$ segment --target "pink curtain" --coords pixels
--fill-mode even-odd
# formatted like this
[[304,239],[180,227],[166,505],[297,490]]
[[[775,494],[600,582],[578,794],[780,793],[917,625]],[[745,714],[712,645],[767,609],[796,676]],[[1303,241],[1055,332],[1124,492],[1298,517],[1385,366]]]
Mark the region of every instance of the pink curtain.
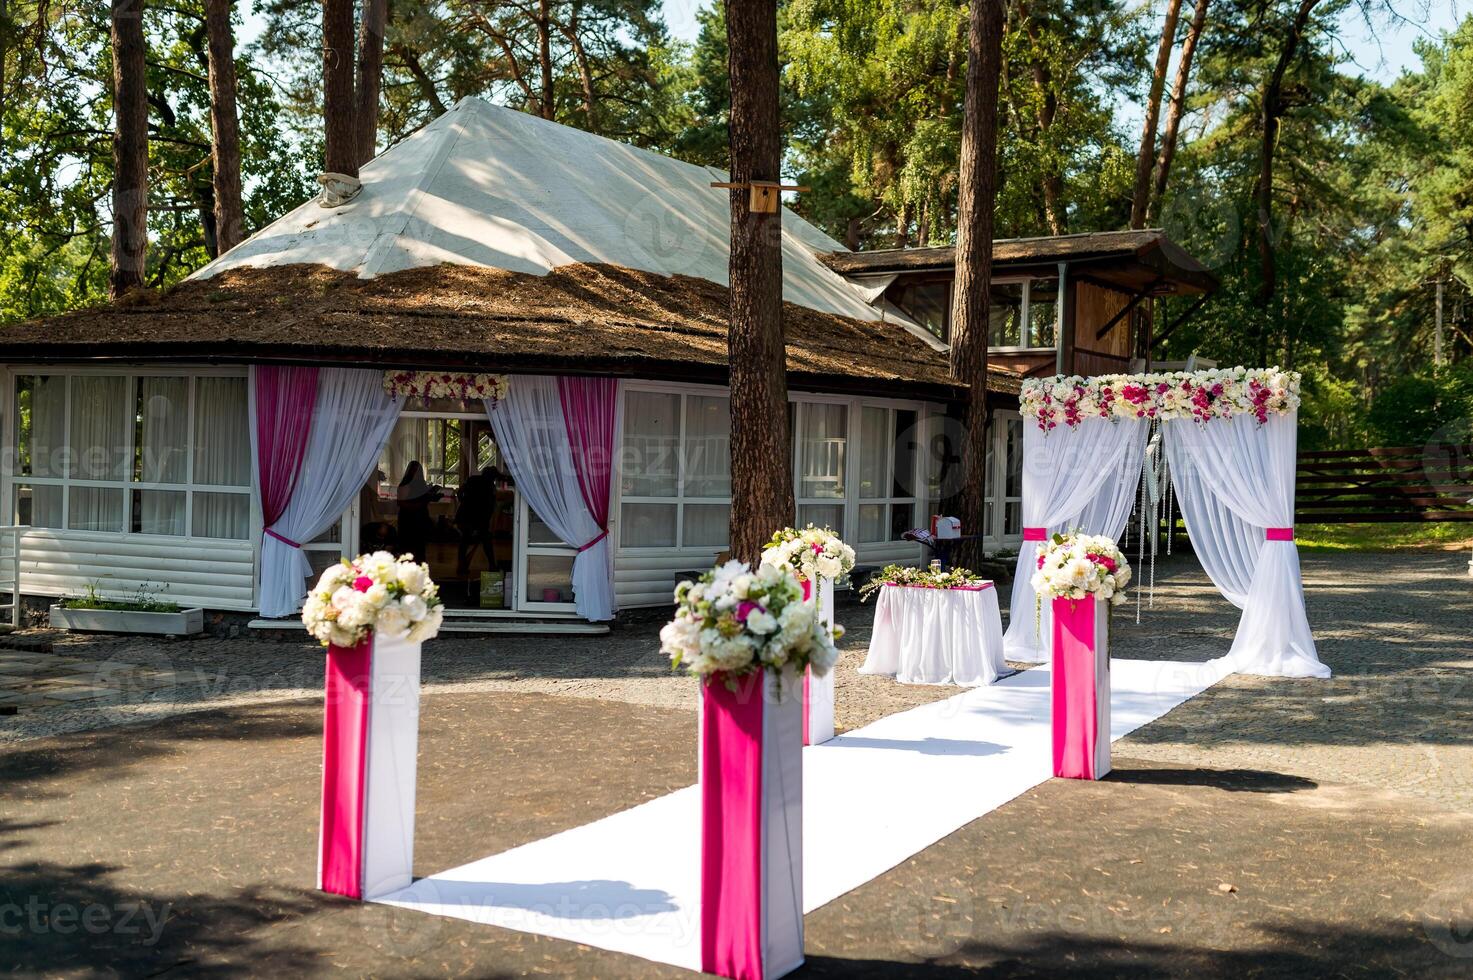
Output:
[[319,889],[356,899],[362,897],[363,882],[366,775],[373,645],[371,637],[353,648],[329,647],[326,660],[325,691],[324,752],[319,853]]
[[606,535],[608,530],[617,400],[617,380],[602,378],[558,377],[558,386],[577,479],[582,499],[603,533],[580,549],[585,550]]
[[268,531],[281,516],[291,499],[301,467],[310,430],[310,422],[318,387],[318,369],[310,367],[285,367],[263,366],[253,370],[260,497],[263,525]]

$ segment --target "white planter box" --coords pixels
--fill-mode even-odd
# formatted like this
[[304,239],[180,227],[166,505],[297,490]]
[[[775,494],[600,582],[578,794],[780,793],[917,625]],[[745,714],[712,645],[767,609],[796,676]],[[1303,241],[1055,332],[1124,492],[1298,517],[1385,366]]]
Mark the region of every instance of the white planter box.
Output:
[[62,629],[119,633],[185,636],[203,632],[203,608],[188,608],[173,612],[151,612],[124,610],[76,609],[53,604],[48,612],[51,626]]

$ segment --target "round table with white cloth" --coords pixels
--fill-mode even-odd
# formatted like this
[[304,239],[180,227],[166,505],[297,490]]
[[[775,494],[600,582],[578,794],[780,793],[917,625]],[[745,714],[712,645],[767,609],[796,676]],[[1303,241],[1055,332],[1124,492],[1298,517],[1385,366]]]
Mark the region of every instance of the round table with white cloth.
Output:
[[886,585],[879,590],[869,651],[859,673],[893,675],[901,683],[970,686],[991,684],[1007,671],[1003,651],[1003,635],[996,591],[989,582],[979,587],[945,589],[911,586]]

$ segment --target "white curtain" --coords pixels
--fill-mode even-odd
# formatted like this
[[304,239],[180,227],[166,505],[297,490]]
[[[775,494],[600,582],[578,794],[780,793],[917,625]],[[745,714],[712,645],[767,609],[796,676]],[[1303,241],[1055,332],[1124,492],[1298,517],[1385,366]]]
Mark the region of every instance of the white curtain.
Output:
[[[127,479],[130,466],[127,430],[131,406],[126,377],[77,375],[71,379],[71,406],[69,428],[72,479],[122,482]],[[67,524],[71,529],[119,532],[124,531],[123,492],[121,487],[80,486],[74,483],[70,489]]]
[[[390,398],[384,390],[382,371],[323,367],[319,373],[317,393],[301,469],[291,499],[272,530],[296,543],[309,542],[336,523],[375,470],[382,449],[400,413],[400,402]],[[301,549],[266,533],[262,538],[260,611],[263,618],[289,616],[300,608],[313,569]],[[257,459],[255,407],[249,412],[252,443],[251,459]]]
[[531,509],[563,541],[579,549],[594,543],[578,553],[572,565],[572,583],[577,614],[591,621],[607,621],[614,616],[612,551],[609,537],[603,533],[584,501],[577,481],[557,380],[550,376],[515,376],[508,379],[506,398],[485,403],[500,452],[519,492],[526,498]]
[[[29,438],[26,448],[30,475],[51,478],[64,478],[67,451],[66,420],[67,377],[63,375],[50,376],[35,376],[18,379],[18,384],[29,388]],[[31,510],[28,523],[37,527],[61,528],[63,524],[63,487],[54,485],[32,485],[31,490]]]
[[[251,484],[251,436],[247,410],[247,379],[239,377],[201,377],[196,382],[195,419],[194,484],[210,486],[249,488]],[[193,535],[206,537],[244,539],[249,537],[250,503],[247,493],[195,490],[193,497]]]
[[[1045,433],[1033,419],[1024,419],[1022,513],[1024,528],[1046,528],[1048,534],[1077,529],[1092,534],[1119,535],[1129,515],[1138,484],[1148,427],[1147,421],[1090,418],[1073,427],[1059,426]],[[1042,663],[1048,659],[1049,609],[1046,603],[1039,607],[1031,582],[1040,542],[1024,540],[1021,545],[1012,589],[1009,626],[1004,641],[1007,660]]]
[[1224,595],[1244,609],[1231,651],[1223,661],[1234,672],[1293,677],[1330,677],[1330,669],[1319,661],[1305,611],[1297,545],[1291,540],[1265,540],[1266,528],[1287,529],[1293,525],[1297,428],[1297,413],[1271,416],[1262,424],[1248,414],[1201,424],[1188,420],[1169,420],[1164,428],[1172,472],[1192,542],[1209,574]]
[[[139,455],[139,474],[143,483],[182,484],[188,480],[188,379],[184,377],[160,377],[146,376],[138,379],[138,412],[141,424]],[[181,490],[138,490],[139,532],[149,534],[184,535],[185,531],[186,494]]]

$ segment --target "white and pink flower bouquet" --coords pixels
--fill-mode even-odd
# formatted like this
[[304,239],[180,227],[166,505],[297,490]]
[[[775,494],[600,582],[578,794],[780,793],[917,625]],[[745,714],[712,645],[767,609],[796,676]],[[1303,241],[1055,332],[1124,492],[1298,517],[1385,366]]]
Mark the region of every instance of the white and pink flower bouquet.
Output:
[[372,634],[415,644],[436,637],[444,615],[437,585],[431,580],[427,565],[414,562],[411,554],[395,558],[391,553],[380,551],[343,561],[327,569],[306,598],[301,618],[309,633],[325,646],[356,647]]
[[1064,376],[1025,379],[1019,396],[1022,416],[1033,419],[1046,431],[1062,425],[1073,427],[1090,418],[1186,419],[1201,422],[1247,415],[1264,424],[1272,414],[1288,414],[1300,405],[1300,374],[1278,368],[1250,369],[1238,367],[1197,371],[1090,377]]
[[765,667],[777,669],[792,665],[800,673],[807,667],[820,677],[832,668],[839,654],[833,642],[841,630],[828,631],[813,605],[804,602],[800,583],[789,566],[762,565],[755,572],[745,563],[733,560],[709,570],[696,581],[684,581],[675,589],[676,615],[660,632],[661,650],[671,658],[672,667],[702,678],[724,675],[731,686],[736,676]]
[[1123,603],[1126,598],[1125,590],[1132,577],[1131,567],[1114,540],[1108,536],[1070,533],[1054,535],[1037,556],[1037,570],[1030,580],[1040,600],[1056,598],[1082,599],[1092,595],[1113,605]]
[[506,397],[508,386],[507,378],[502,375],[482,373],[468,374],[438,371],[386,371],[384,377],[385,391],[393,398],[454,399],[468,401],[500,400]]
[[762,553],[761,566],[788,567],[798,575],[800,581],[816,582],[821,576],[837,581],[850,572],[855,564],[855,552],[831,528],[809,525],[801,530],[789,527],[777,531]]

